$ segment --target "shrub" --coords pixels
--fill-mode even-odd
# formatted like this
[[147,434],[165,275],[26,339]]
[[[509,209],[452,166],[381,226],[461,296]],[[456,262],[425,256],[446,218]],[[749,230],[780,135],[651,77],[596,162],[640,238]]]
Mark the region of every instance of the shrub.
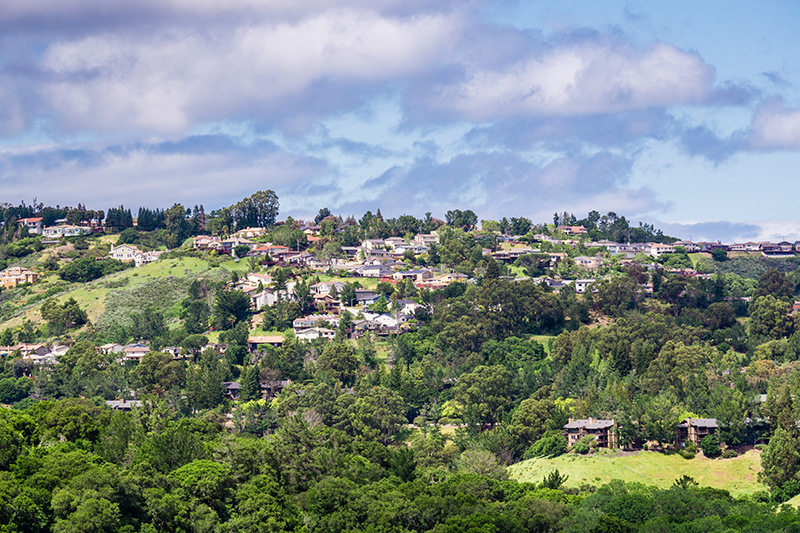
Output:
[[566,438],[562,435],[560,431],[554,430],[546,432],[543,436],[530,447],[524,456],[525,458],[540,457],[554,457],[565,453],[567,445]]
[[585,435],[573,446],[574,452],[581,454],[586,454],[593,450],[593,449],[597,447],[597,441],[593,436],[589,435]]
[[683,457],[688,460],[694,459],[696,455],[696,452],[690,451],[686,449],[681,449],[678,453]]
[[723,459],[727,459],[737,457],[739,456],[738,452],[732,449],[727,449],[722,453],[721,458]]
[[721,454],[722,450],[720,446],[719,437],[716,435],[708,435],[703,438],[700,444],[700,448],[702,449],[704,455],[709,458],[716,458]]

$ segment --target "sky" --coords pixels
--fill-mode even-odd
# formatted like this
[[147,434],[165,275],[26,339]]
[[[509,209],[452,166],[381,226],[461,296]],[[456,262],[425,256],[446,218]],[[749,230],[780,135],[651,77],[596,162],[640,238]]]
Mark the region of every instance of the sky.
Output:
[[385,217],[431,213],[440,219],[448,209],[472,209],[481,220],[524,215],[536,222],[552,222],[553,212],[571,212],[581,219],[591,210],[624,214],[633,224],[650,223],[683,240],[800,240],[800,217],[795,196],[800,157],[800,4],[795,1],[623,2],[619,1],[291,0],[9,0],[0,4],[0,202],[39,202],[102,209],[123,204],[129,208],[203,204],[207,211],[226,206],[258,190],[273,189],[280,197],[281,217],[312,218],[322,206],[346,217],[380,209]]

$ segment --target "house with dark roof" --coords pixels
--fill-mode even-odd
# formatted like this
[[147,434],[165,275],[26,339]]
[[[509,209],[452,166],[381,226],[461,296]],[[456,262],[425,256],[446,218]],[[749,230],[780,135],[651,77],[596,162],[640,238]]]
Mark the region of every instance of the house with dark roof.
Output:
[[614,448],[618,447],[618,442],[616,430],[617,425],[614,420],[597,419],[591,418],[585,419],[577,419],[569,418],[568,424],[564,425],[562,433],[566,436],[568,445],[572,446],[585,436],[590,435],[594,437],[599,447]]
[[699,445],[703,438],[708,435],[717,433],[718,427],[716,419],[710,418],[700,418],[696,419],[688,418],[679,423],[676,429],[676,446],[683,447],[689,442]]

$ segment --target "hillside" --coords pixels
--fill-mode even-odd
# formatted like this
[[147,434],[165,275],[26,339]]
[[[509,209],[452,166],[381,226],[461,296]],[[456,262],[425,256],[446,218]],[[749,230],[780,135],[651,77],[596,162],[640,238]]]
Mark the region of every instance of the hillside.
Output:
[[751,450],[737,458],[709,460],[701,455],[692,460],[687,460],[677,454],[669,455],[646,451],[635,453],[612,451],[590,456],[583,456],[571,454],[549,459],[539,458],[521,462],[509,467],[511,478],[521,482],[540,482],[545,475],[556,469],[561,473],[570,476],[565,486],[578,487],[584,484],[599,486],[615,479],[666,488],[672,485],[673,481],[683,475],[692,476],[700,485],[728,490],[735,496],[750,494],[767,489],[756,480],[760,469],[760,450]]

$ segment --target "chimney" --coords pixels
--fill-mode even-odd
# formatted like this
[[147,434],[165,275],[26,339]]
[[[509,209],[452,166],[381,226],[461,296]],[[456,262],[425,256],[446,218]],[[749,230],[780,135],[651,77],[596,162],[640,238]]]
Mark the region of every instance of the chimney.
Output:
[[573,423],[574,422],[574,418],[571,417],[568,419],[569,423]]
[[588,419],[590,424],[594,423],[595,421],[595,419],[591,417],[589,417],[589,419]]

